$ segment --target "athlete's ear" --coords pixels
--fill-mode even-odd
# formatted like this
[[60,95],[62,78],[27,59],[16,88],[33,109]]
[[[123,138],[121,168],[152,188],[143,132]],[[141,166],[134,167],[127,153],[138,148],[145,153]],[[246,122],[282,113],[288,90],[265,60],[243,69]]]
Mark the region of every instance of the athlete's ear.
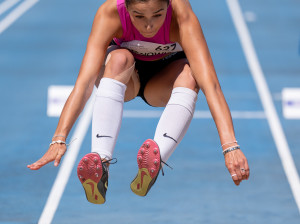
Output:
[[125,7],[128,12],[128,2],[125,0]]

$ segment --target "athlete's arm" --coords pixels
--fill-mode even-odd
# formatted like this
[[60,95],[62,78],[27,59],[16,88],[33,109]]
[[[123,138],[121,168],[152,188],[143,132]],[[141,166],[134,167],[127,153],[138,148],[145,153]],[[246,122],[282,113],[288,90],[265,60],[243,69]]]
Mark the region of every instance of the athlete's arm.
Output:
[[[209,50],[199,22],[190,5],[188,0],[177,0],[172,2],[173,6],[174,14],[176,18],[178,30],[178,40],[186,54],[195,79],[199,87],[205,95],[209,107],[220,137],[221,145],[235,141],[235,135],[230,111],[226,102],[217,77]],[[249,175],[249,169],[247,160],[241,150],[235,150],[225,155],[225,163],[228,169],[231,174],[237,174],[232,178],[237,186],[244,179],[248,179]],[[240,171],[241,167],[246,169],[246,174],[242,175]]]
[[[59,120],[57,128],[53,136],[59,136],[52,140],[61,140],[66,141],[66,138],[60,136],[65,136],[67,137],[71,129],[84,107],[91,94],[105,57],[107,48],[110,42],[114,36],[119,36],[120,30],[121,28],[119,16],[117,12],[116,1],[114,0],[108,0],[98,10],[96,14],[88,41],[85,54],[83,58],[80,70],[73,90],[67,100]],[[36,170],[48,163],[55,160],[54,165],[58,166],[62,157],[66,150],[66,146],[63,144],[53,144],[44,155],[43,157],[27,167],[33,170]]]

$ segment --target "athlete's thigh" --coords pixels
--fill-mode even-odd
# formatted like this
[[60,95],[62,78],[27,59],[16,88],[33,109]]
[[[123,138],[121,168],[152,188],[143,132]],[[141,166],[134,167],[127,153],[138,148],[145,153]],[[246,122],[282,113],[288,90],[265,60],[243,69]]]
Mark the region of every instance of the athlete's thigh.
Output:
[[[176,80],[180,78],[180,75],[184,73],[186,69],[189,69],[189,67],[187,59],[179,59],[177,60],[172,62],[155,75],[154,77],[150,79],[145,88],[144,93],[145,98],[150,105],[160,107],[164,107],[167,103],[171,95],[172,90],[174,87]],[[182,79],[185,79],[184,76]],[[182,83],[184,83],[184,80],[183,81]],[[188,68],[185,67],[187,66]]]
[[135,98],[138,94],[140,87],[140,82],[138,74],[135,68],[133,68],[132,74],[130,79],[128,83],[127,82],[127,86],[125,94],[125,102],[127,102]]
[[106,55],[104,61],[104,62],[101,67],[98,77],[95,82],[95,86],[98,88],[100,81],[102,78],[104,74],[105,69],[105,65],[106,65],[110,58],[109,52],[110,53],[115,50],[121,48],[117,45],[111,45],[107,48]]

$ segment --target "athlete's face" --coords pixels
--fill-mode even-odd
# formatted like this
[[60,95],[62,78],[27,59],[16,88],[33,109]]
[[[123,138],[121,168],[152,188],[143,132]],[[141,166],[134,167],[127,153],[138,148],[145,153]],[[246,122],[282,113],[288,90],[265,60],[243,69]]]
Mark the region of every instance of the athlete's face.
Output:
[[133,24],[140,33],[145,37],[150,38],[154,36],[156,34],[163,24],[166,16],[168,6],[166,2],[159,0],[152,0],[145,2],[141,2],[131,3],[128,7],[128,11],[130,15],[131,20]]

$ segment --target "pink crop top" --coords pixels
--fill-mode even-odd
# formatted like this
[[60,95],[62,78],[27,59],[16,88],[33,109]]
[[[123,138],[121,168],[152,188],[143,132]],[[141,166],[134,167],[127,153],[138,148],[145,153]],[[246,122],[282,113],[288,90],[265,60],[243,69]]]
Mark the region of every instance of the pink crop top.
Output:
[[172,16],[172,12],[171,1],[167,10],[166,18],[164,23],[155,36],[151,38],[147,38],[141,35],[131,22],[130,16],[126,8],[125,4],[125,0],[117,0],[117,6],[122,26],[123,31],[123,35],[121,39],[115,38],[113,39],[116,44],[131,51],[136,59],[146,61],[151,61],[160,59],[165,57],[175,52],[182,51],[182,49],[179,43],[170,42],[169,36],[170,32],[170,28]]

